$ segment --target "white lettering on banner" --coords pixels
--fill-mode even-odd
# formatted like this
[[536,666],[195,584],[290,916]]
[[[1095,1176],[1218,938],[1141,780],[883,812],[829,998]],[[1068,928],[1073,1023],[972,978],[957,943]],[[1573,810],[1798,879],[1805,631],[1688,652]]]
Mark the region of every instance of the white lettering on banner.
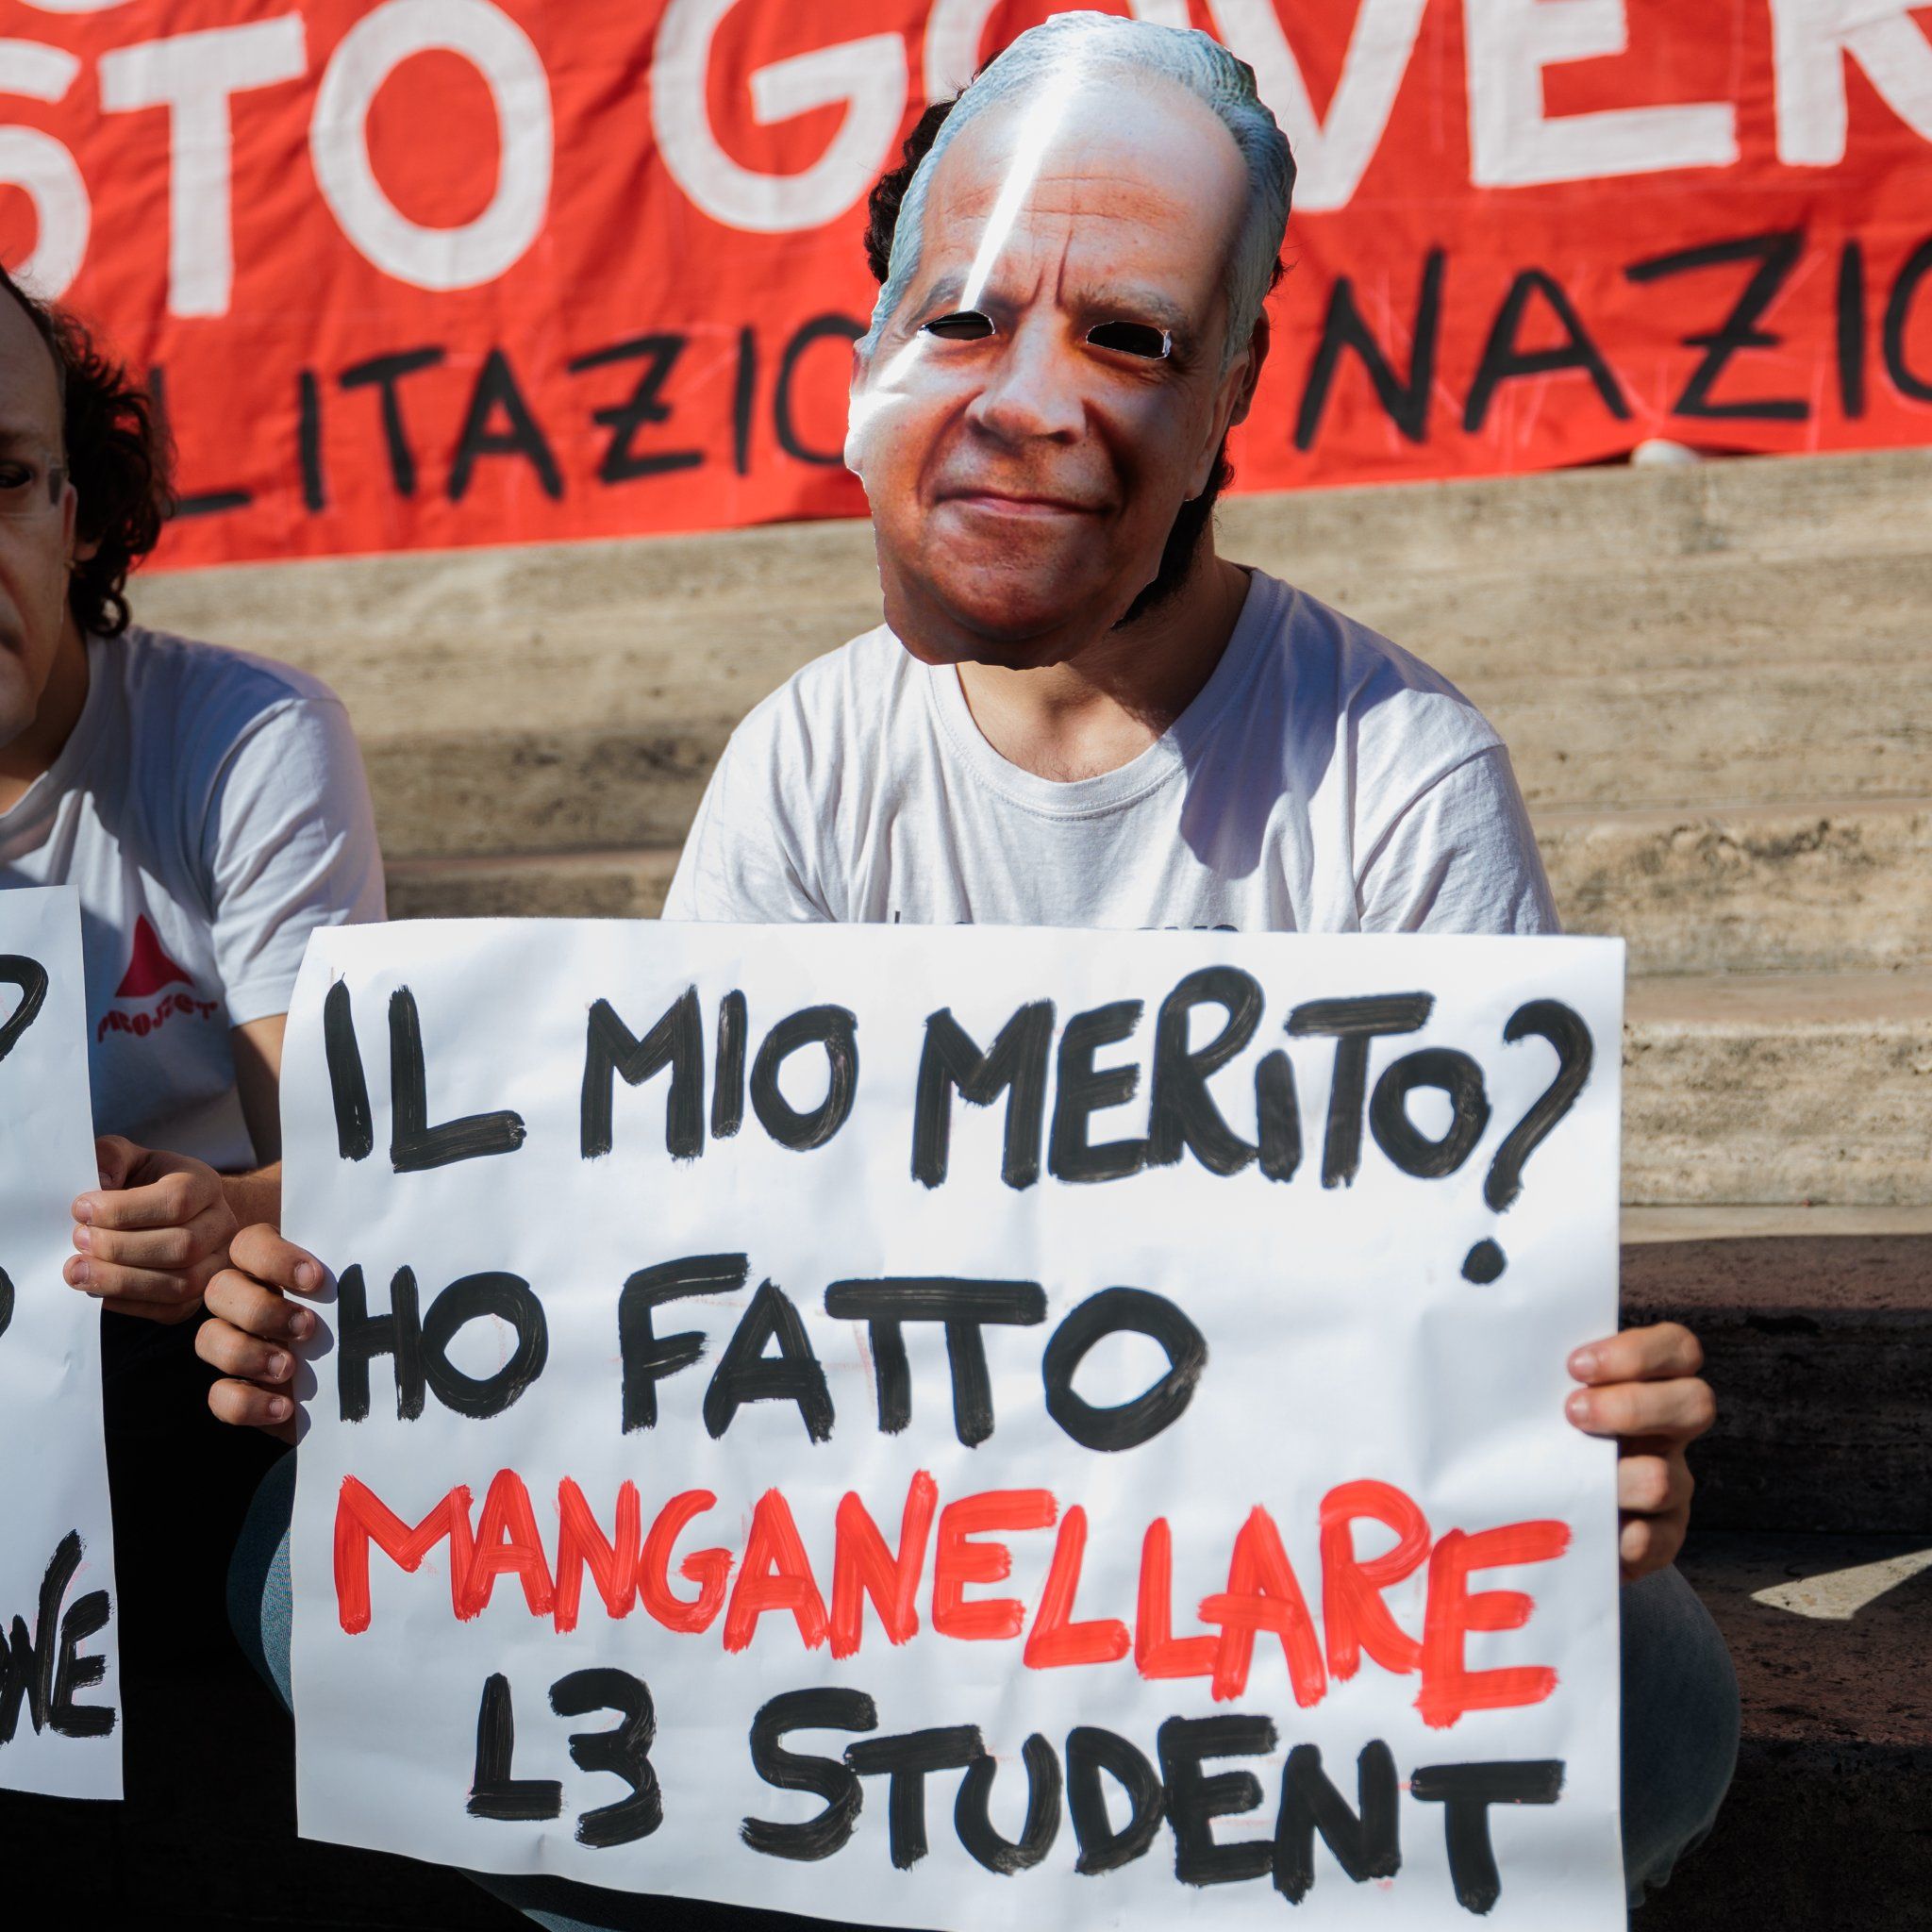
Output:
[[104,55],[98,65],[102,109],[117,113],[165,106],[170,111],[170,237],[168,308],[176,316],[225,315],[231,303],[233,271],[230,99],[234,94],[296,80],[308,71],[303,19],[291,14],[246,25],[210,29],[128,46]]
[[127,4],[127,0],[22,0],[24,4],[42,12],[73,15],[106,11],[117,6]]
[[1617,1811],[1616,1455],[1564,1419],[1569,1351],[1615,1323],[1622,947],[1607,941],[480,920],[332,928],[312,941],[292,1002],[283,1075],[287,1232],[333,1272],[309,1345],[291,1542],[299,1816],[306,1834],[451,1863],[895,1926],[1190,1927],[1375,1926],[1382,1932],[1624,1932]]
[[1920,136],[1932,141],[1932,45],[1911,15],[1911,0],[1771,0],[1774,41],[1778,158],[1787,165],[1823,167],[1842,162],[1847,149],[1848,117],[1844,66],[1855,58],[1886,103]]
[[[520,259],[541,233],[548,210],[554,157],[554,132],[549,83],[542,58],[524,29],[487,0],[389,0],[360,20],[341,42],[324,73],[310,133],[311,153],[322,193],[347,238],[372,264],[396,279],[425,290],[447,291],[479,286],[504,274]],[[367,122],[375,99],[393,71],[415,55],[433,50],[453,53],[471,63],[488,87],[496,114],[501,146],[497,176],[490,203],[474,221],[445,229],[419,225],[400,212],[377,180],[368,149]]]
[[906,107],[909,83],[905,45],[898,33],[876,34],[777,61],[752,72],[749,81],[753,119],[764,127],[823,107],[842,106],[847,109],[837,135],[815,164],[795,175],[771,175],[745,167],[724,151],[710,124],[707,96],[710,49],[717,28],[738,0],[670,0],[658,29],[650,80],[652,124],[666,167],[693,203],[717,222],[750,232],[772,233],[816,228],[840,216],[867,193],[885,165]]
[[1300,68],[1271,0],[1211,0],[1213,18],[1224,41],[1255,70],[1258,93],[1276,117],[1296,161],[1295,208],[1310,212],[1341,208],[1352,198],[1385,133],[1418,33],[1427,0],[1363,0],[1325,122],[1316,115]]
[[[35,247],[16,270],[19,279],[46,300],[58,300],[75,277],[85,258],[91,225],[91,204],[83,176],[71,152],[52,136],[37,128],[0,126],[0,184],[22,188],[34,207],[37,228]],[[0,92],[49,103],[61,101],[79,72],[80,61],[67,51],[30,42],[0,39]]]
[[1554,118],[1545,115],[1541,72],[1552,65],[1621,54],[1628,47],[1628,29],[1624,0],[1465,0],[1473,182],[1481,187],[1523,186],[1701,167],[1729,167],[1739,160],[1735,108],[1723,102],[1603,110]]

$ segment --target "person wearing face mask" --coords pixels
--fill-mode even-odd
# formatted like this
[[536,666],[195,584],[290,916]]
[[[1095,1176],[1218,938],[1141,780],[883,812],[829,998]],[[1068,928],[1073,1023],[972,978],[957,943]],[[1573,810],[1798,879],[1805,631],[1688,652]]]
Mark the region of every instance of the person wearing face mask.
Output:
[[[846,458],[868,491],[886,623],[803,669],[740,725],[708,785],[664,910],[685,920],[976,923],[1327,932],[1555,933],[1559,924],[1506,749],[1475,708],[1417,658],[1288,584],[1217,555],[1211,519],[1230,430],[1246,416],[1270,342],[1263,300],[1279,274],[1293,162],[1247,68],[1205,34],[1076,13],[1024,33],[954,102],[929,108],[872,199],[868,252],[882,290],[856,358]],[[1625,1877],[1637,1901],[1711,1824],[1730,1777],[1738,1733],[1737,1690],[1721,1638],[1672,1563],[1690,1516],[1685,1448],[1714,1413],[1694,1337],[1666,1324],[1608,1338],[1573,1356],[1572,1421],[1619,1442],[1624,1576]],[[212,1291],[203,1350],[229,1377],[211,1398],[230,1420],[290,1431],[287,1341],[309,1317],[289,1299],[323,1284],[319,1263],[265,1229],[245,1231]],[[265,1665],[286,1684],[286,1474],[238,1568],[246,1621],[266,1591]],[[550,1925],[644,1925],[662,1907],[555,1881],[482,1880]]]

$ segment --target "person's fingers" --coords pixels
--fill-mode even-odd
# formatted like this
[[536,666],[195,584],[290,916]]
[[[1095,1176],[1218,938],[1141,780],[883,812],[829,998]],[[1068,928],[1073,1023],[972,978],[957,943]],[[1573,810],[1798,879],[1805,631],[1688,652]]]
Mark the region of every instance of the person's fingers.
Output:
[[1685,1442],[1709,1430],[1716,1417],[1715,1398],[1707,1382],[1687,1375],[1671,1381],[1634,1382],[1574,1391],[1564,1406],[1572,1423],[1588,1434],[1609,1437],[1661,1437]]
[[224,1200],[206,1207],[185,1224],[127,1230],[75,1224],[72,1232],[75,1248],[92,1258],[109,1264],[178,1272],[205,1258],[225,1253],[235,1229],[234,1218]]
[[205,1291],[205,1302],[210,1312],[243,1331],[268,1341],[299,1341],[313,1334],[316,1318],[308,1309],[290,1301],[239,1268],[230,1267],[215,1274]]
[[210,1257],[185,1270],[164,1271],[119,1266],[76,1254],[64,1264],[63,1274],[69,1285],[96,1297],[118,1301],[191,1307],[199,1302],[207,1285],[219,1265],[218,1257]]
[[146,1157],[146,1150],[125,1137],[110,1135],[96,1137],[95,1149],[99,1186],[104,1190],[119,1190],[125,1187],[129,1176]]
[[1619,1507],[1622,1511],[1639,1514],[1659,1514],[1689,1507],[1694,1481],[1681,1453],[1625,1453],[1619,1461],[1617,1479]]
[[85,1226],[116,1230],[158,1229],[184,1225],[202,1210],[223,1200],[219,1175],[198,1162],[161,1174],[141,1186],[91,1192],[79,1196],[73,1205],[73,1219]]
[[261,1222],[241,1229],[230,1243],[230,1254],[235,1267],[280,1289],[305,1293],[319,1291],[325,1285],[325,1271],[312,1255],[286,1240],[270,1224]]
[[237,1426],[253,1426],[286,1440],[293,1440],[293,1404],[287,1394],[263,1390],[245,1380],[223,1379],[209,1387],[208,1407],[219,1420]]
[[1684,1542],[1689,1512],[1676,1512],[1661,1516],[1633,1516],[1623,1521],[1619,1537],[1620,1568],[1624,1581],[1632,1581],[1663,1568],[1674,1561]]
[[204,1322],[194,1337],[195,1353],[204,1362],[226,1374],[263,1384],[286,1384],[293,1373],[295,1357],[288,1347],[259,1339],[219,1318]]
[[1705,1356],[1695,1335],[1681,1324],[1668,1323],[1630,1329],[1574,1350],[1567,1366],[1577,1381],[1591,1385],[1694,1376],[1703,1367]]

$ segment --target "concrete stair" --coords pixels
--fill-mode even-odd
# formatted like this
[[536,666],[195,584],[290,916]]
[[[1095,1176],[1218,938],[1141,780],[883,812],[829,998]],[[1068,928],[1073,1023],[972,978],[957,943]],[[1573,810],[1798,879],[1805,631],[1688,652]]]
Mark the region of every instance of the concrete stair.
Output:
[[[1622,934],[1631,946],[1626,1074],[1624,1316],[1685,1321],[1705,1339],[1722,1419],[1692,1457],[1701,1488],[1687,1569],[1736,1653],[1747,1712],[1738,1784],[1712,1840],[1638,1922],[1643,1932],[1809,1932],[1824,1925],[1932,1929],[1932,1571],[1911,1565],[1932,1543],[1932,450],[1237,499],[1222,511],[1222,547],[1365,618],[1457,680],[1506,735],[1570,929]],[[707,773],[736,719],[801,663],[877,620],[876,585],[866,526],[826,524],[636,543],[367,559],[154,579],[139,586],[142,621],[257,649],[320,671],[347,701],[367,751],[397,915],[649,916],[658,908]]]

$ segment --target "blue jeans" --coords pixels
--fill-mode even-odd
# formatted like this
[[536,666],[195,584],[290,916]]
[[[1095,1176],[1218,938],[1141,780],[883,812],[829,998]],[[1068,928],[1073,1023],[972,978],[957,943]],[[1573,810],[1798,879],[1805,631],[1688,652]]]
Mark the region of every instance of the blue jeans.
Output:
[[[1667,1881],[1677,1858],[1703,1840],[1716,1818],[1733,1774],[1740,1732],[1740,1701],[1729,1654],[1709,1614],[1674,1567],[1622,1591],[1623,1752],[1622,1799],[1625,1882],[1633,1907]],[[290,1653],[291,1593],[289,1543],[295,1466],[291,1453],[271,1469],[258,1490],[230,1569],[229,1615],[242,1647],[284,1702],[291,1705]],[[521,1877],[470,1873],[473,1881],[554,1932],[641,1932],[662,1925],[660,1901],[548,1876]]]

